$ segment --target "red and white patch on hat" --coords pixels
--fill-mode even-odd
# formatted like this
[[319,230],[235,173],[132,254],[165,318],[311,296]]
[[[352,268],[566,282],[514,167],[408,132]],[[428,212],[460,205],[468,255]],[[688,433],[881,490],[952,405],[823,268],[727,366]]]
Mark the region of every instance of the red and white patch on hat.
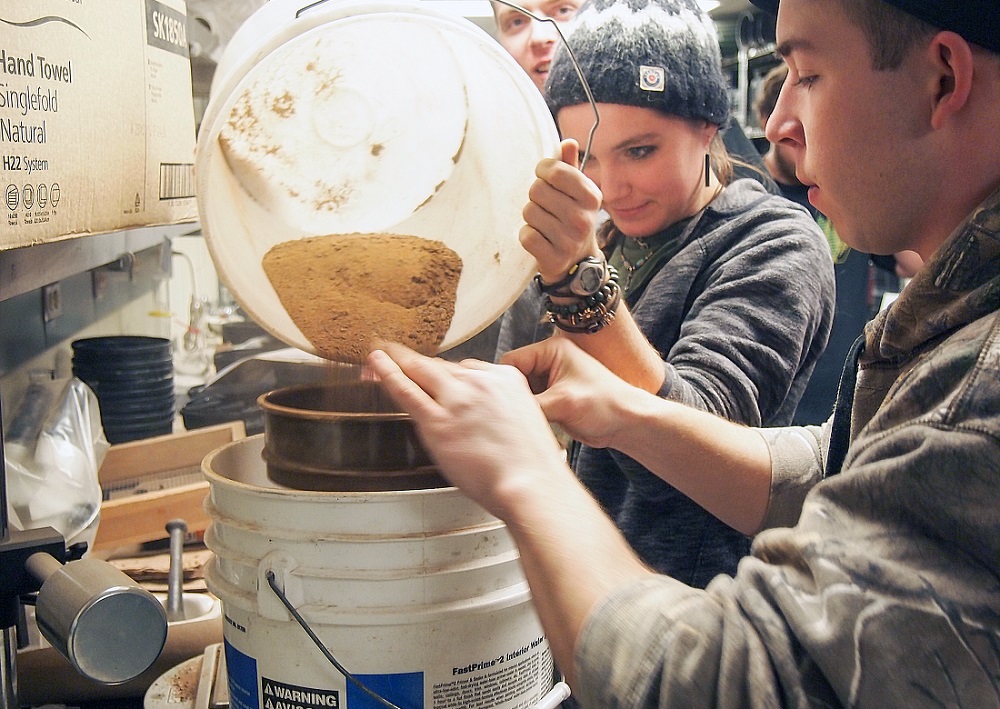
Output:
[[664,68],[641,65],[639,68],[639,84],[641,89],[645,91],[650,91],[663,92],[665,89],[665,73]]

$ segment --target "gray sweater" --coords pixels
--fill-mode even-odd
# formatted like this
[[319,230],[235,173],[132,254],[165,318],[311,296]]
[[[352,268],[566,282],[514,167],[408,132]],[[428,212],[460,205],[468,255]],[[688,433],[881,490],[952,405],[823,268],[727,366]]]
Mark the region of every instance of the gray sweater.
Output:
[[[729,185],[685,234],[679,249],[628,305],[643,334],[664,357],[665,381],[659,395],[750,425],[788,425],[816,362],[825,346],[833,319],[834,273],[827,240],[808,212],[792,202],[764,191],[756,181],[743,179]],[[749,552],[749,539],[721,522],[657,476],[618,451],[576,446],[572,458],[574,470],[612,517],[644,561],[656,569],[701,588],[718,573],[734,573],[738,561]],[[506,317],[500,334],[509,344],[515,323]],[[521,315],[521,325],[538,323],[537,313]]]
[[897,301],[868,326],[855,397],[850,445],[841,473],[821,481],[830,426],[760,430],[772,453],[773,478],[767,525],[734,578],[719,576],[704,590],[693,589],[665,576],[635,584],[603,603],[589,617],[576,652],[580,684],[574,691],[583,706],[604,709],[651,707],[907,707],[999,707],[1000,700],[1000,190],[975,211],[905,289]]

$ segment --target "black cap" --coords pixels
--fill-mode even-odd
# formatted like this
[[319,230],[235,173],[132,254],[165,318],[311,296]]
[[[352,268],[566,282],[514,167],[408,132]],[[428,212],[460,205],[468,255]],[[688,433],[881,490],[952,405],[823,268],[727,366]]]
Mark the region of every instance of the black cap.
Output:
[[[996,0],[882,0],[937,28],[956,32],[970,42],[977,44],[996,53],[1000,53],[1000,2]],[[749,0],[757,7],[776,14],[780,0]]]

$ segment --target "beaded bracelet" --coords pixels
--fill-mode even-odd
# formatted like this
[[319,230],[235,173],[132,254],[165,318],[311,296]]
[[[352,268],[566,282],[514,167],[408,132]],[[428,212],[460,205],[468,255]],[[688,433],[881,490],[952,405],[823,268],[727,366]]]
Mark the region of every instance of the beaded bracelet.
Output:
[[[573,303],[554,303],[548,293],[543,294],[547,321],[565,332],[591,334],[598,332],[614,319],[617,308],[621,301],[622,294],[618,279],[617,271],[608,265],[608,278],[598,291],[591,295],[579,298]],[[570,293],[562,297],[571,297]]]

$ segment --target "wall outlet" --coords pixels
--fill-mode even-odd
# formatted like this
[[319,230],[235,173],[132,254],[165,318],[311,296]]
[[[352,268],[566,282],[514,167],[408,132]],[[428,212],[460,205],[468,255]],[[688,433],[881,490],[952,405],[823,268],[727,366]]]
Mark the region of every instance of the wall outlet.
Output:
[[46,323],[50,322],[62,314],[62,300],[60,282],[47,285],[42,288],[43,312],[43,319]]

